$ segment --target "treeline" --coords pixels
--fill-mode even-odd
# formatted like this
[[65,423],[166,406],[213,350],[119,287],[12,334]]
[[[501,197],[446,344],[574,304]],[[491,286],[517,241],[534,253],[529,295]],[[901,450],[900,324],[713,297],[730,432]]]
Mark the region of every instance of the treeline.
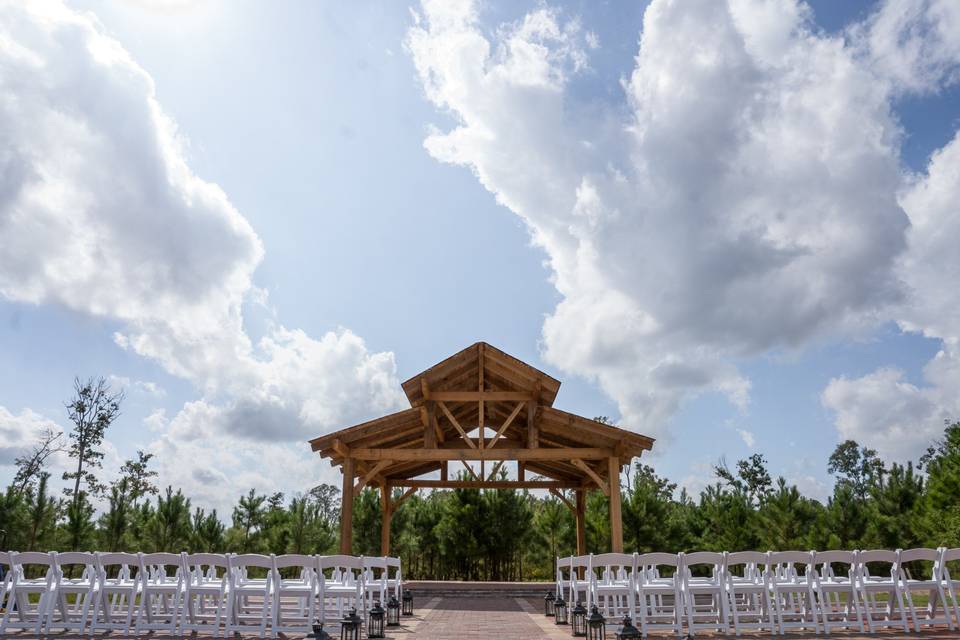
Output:
[[[639,462],[622,477],[622,514],[626,551],[906,548],[914,546],[960,546],[960,423],[946,425],[944,435],[915,463],[885,465],[874,451],[850,441],[840,444],[825,462],[836,483],[826,505],[805,495],[782,478],[773,478],[760,454],[738,461],[732,468],[721,462],[714,469],[715,481],[695,498]],[[149,454],[140,453],[123,465],[120,477],[106,487],[98,479],[102,434],[119,412],[122,395],[111,393],[103,380],[76,383],[76,396],[67,406],[74,427],[66,441],[56,433],[46,433],[32,450],[16,460],[17,474],[0,498],[0,548],[26,550],[224,551],[242,553],[334,553],[339,546],[340,489],[326,484],[294,496],[256,494],[253,490],[239,497],[226,523],[221,514],[192,506],[190,498],[171,488],[159,492]],[[460,489],[419,494],[406,499],[392,517],[391,550],[402,557],[405,577],[415,579],[509,580],[550,579],[555,556],[575,553],[575,519],[561,500],[524,491]],[[376,490],[366,489],[357,496],[353,510],[354,554],[380,555],[380,501]],[[609,551],[608,501],[599,491],[588,493],[585,524],[589,552]],[[60,450],[69,454],[75,470],[63,475],[68,485],[62,496],[50,493],[48,459]],[[98,515],[93,507],[94,499],[105,505]]]

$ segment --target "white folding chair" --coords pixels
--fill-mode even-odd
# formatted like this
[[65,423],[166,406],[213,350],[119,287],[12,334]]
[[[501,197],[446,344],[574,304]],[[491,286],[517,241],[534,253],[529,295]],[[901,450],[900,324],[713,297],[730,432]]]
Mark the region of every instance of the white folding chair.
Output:
[[[99,585],[94,553],[82,552],[64,552],[55,554],[54,561],[56,572],[54,578],[54,597],[47,611],[46,629],[48,632],[54,628],[76,631],[81,634],[86,630],[91,618],[93,605],[98,596],[97,590]],[[79,577],[72,577],[74,573],[79,573]]]
[[637,580],[639,600],[638,617],[641,627],[641,633],[645,638],[650,630],[671,630],[679,636],[683,635],[682,611],[683,607],[681,590],[682,584],[682,555],[654,552],[639,555],[637,559]]
[[754,551],[742,551],[725,554],[724,575],[728,612],[735,633],[738,637],[745,630],[768,631],[775,636],[777,628],[770,596],[769,578],[767,570],[768,554]]
[[[390,557],[386,557],[387,569],[386,583],[388,591],[391,591],[393,596],[399,601],[402,596],[402,574],[401,559],[398,557]],[[394,570],[391,578],[391,569]]]
[[[900,585],[904,595],[907,611],[912,618],[916,632],[921,632],[921,625],[930,626],[945,624],[953,631],[955,627],[944,590],[941,577],[942,571],[942,549],[916,548],[900,551],[899,564],[899,573]],[[931,578],[912,577],[908,563],[927,563]],[[928,603],[924,607],[914,606],[913,595],[914,590],[928,594]],[[938,607],[942,607],[942,615],[937,615]]]
[[589,575],[590,577],[591,555],[585,555],[581,556],[573,556],[569,557],[570,577],[567,587],[566,600],[571,605],[581,602],[589,611],[592,604],[591,597]]
[[725,560],[723,553],[703,551],[683,554],[683,563],[681,593],[686,612],[688,635],[693,637],[697,629],[710,630],[727,633],[729,629],[727,602],[724,582]]
[[857,563],[855,551],[815,551],[813,555],[811,576],[817,603],[817,608],[825,633],[829,634],[834,628],[857,629],[862,633],[865,631],[859,595],[856,586],[856,573]]
[[[55,595],[56,573],[55,558],[56,552],[45,553],[37,552],[10,552],[9,559],[11,576],[5,612],[0,623],[0,634],[4,634],[9,629],[29,629],[39,636],[42,632],[46,622],[48,609],[52,606]],[[31,602],[35,596],[36,603]]]
[[363,558],[344,555],[334,555],[330,556],[318,556],[317,567],[319,616],[321,623],[325,622],[327,613],[331,608],[337,618],[342,619],[346,609],[352,606],[361,612],[361,618],[366,621],[366,613],[364,591],[364,571]]
[[[273,634],[279,633],[290,634],[312,634],[312,625],[315,619],[315,606],[317,591],[316,568],[317,561],[314,556],[290,554],[273,557],[274,591],[274,599],[272,625]],[[292,577],[284,578],[283,573],[292,573]]]
[[[908,619],[904,605],[903,595],[899,579],[899,552],[884,550],[870,550],[856,552],[857,564],[856,579],[864,614],[866,618],[869,632],[874,633],[878,628],[888,628],[897,627],[909,632]],[[874,564],[873,573],[869,567]],[[885,594],[885,599],[877,597]]]
[[949,567],[949,563],[954,562],[960,562],[960,548],[944,548],[943,553],[940,579],[944,590],[952,606],[956,624],[960,627],[960,605],[957,594],[960,589],[960,572],[958,572],[958,578],[952,578]]
[[215,636],[220,635],[227,617],[226,608],[229,596],[230,574],[227,558],[223,555],[202,553],[189,555],[185,551],[181,555],[181,569],[184,580],[183,602],[180,621],[180,634],[192,632],[206,632]]
[[[227,636],[249,632],[257,632],[264,639],[268,625],[272,621],[274,599],[273,586],[275,582],[274,569],[274,559],[269,556],[258,554],[227,555],[228,573],[228,585],[226,591],[225,631]],[[250,577],[250,568],[259,569],[264,577]],[[274,629],[271,636],[275,636]]]
[[769,584],[778,628],[781,635],[788,628],[813,629],[815,633],[819,633],[820,625],[817,613],[811,573],[813,557],[813,552],[784,551],[770,553],[768,557]]
[[364,590],[365,604],[369,609],[374,601],[380,601],[385,607],[387,594],[387,580],[388,566],[385,557],[363,556],[364,576]]
[[626,608],[631,618],[636,619],[634,577],[636,570],[636,554],[614,553],[605,553],[591,556],[590,579],[591,602],[604,609],[607,616],[619,617],[622,608]]
[[569,592],[573,580],[571,563],[572,556],[556,557],[555,574],[555,592],[560,595],[565,597]]
[[[860,594],[860,601],[863,605],[863,613],[867,620],[867,628],[871,634],[878,629],[896,627],[909,632],[909,624],[903,602],[903,591],[900,587],[900,577],[899,552],[882,549],[875,549],[868,551],[857,551],[857,589]],[[881,599],[876,596],[887,596]]]
[[99,629],[114,630],[123,630],[125,634],[129,634],[138,599],[141,592],[138,556],[130,553],[99,553],[95,553],[98,585],[97,597],[94,603],[91,624],[91,633]]
[[143,631],[160,630],[166,631],[173,635],[177,635],[184,600],[185,580],[182,556],[178,554],[162,553],[138,554],[138,560],[141,594],[138,607],[135,634],[139,636]]
[[[5,606],[8,601],[12,586],[12,581],[13,575],[9,552],[4,552],[0,551],[0,612],[6,612]],[[0,623],[2,623],[2,616],[0,616]]]

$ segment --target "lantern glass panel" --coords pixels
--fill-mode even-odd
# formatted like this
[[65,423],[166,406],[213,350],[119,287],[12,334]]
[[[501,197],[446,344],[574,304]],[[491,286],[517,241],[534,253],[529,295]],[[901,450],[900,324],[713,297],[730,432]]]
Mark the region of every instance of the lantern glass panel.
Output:
[[368,638],[385,638],[384,630],[385,612],[379,601],[375,601],[374,606],[368,611],[368,623],[367,634]]
[[585,637],[587,634],[587,609],[578,601],[571,613],[571,631],[573,636],[578,637]]
[[387,607],[386,622],[387,626],[399,626],[399,620],[401,604],[396,598],[395,596],[391,596],[388,602]]
[[402,599],[402,614],[405,616],[413,616],[413,595],[411,591],[408,590],[403,592]]
[[562,597],[563,596],[558,596],[554,604],[555,624],[558,625],[564,625],[568,624],[568,615],[566,603]]
[[341,640],[360,640],[361,623],[362,621],[356,613],[356,609],[352,609],[350,613],[341,621]]
[[620,628],[615,633],[616,640],[639,640],[641,637],[641,633],[632,623],[630,616],[626,615],[623,620]]
[[587,622],[588,626],[587,633],[588,640],[605,640],[605,619],[595,605],[592,609],[591,614]]
[[556,597],[553,591],[549,591],[545,596],[544,601],[544,612],[545,616],[550,617],[554,617],[554,606]]

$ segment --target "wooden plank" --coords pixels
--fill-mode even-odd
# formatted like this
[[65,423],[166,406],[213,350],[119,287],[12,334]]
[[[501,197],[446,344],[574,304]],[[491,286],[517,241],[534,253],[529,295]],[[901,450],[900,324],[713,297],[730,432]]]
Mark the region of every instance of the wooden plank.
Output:
[[535,401],[527,401],[527,448],[534,449],[539,447],[537,426],[536,423],[536,416],[537,406]]
[[609,490],[609,512],[611,524],[611,550],[615,553],[623,553],[623,537],[621,507],[620,478],[619,474],[620,466],[618,457],[613,456],[608,458]]
[[440,477],[441,475],[441,481],[445,482],[448,478],[448,461],[442,461],[441,464]]
[[422,408],[421,414],[423,423],[424,435],[424,448],[436,448],[437,444],[437,436],[436,423],[435,406],[434,402],[428,400]]
[[346,458],[343,463],[342,468],[343,475],[341,501],[341,531],[340,550],[341,554],[352,555],[352,523],[353,501],[353,486],[354,460],[351,458]]
[[479,475],[475,472],[473,468],[469,463],[465,461],[461,461],[465,469],[469,472],[470,476],[474,478],[474,480],[479,481],[481,480]]
[[505,391],[431,391],[431,400],[450,402],[478,402],[482,400],[490,402],[506,402],[534,400],[533,395],[529,392]]
[[564,461],[572,464],[571,459],[587,460],[591,459],[598,460],[605,459],[611,455],[611,450],[602,448],[571,448],[559,449],[549,448],[527,449],[486,449],[481,451],[475,448],[426,450],[422,449],[392,449],[358,448],[351,451],[352,458],[363,460],[426,461],[457,460],[529,460]]
[[410,487],[393,503],[393,508],[394,512],[403,502],[417,491],[417,487]]
[[392,519],[392,508],[391,499],[389,494],[390,488],[385,482],[381,487],[381,509],[382,513],[381,534],[381,555],[385,557],[390,555],[390,538]]
[[577,555],[582,556],[587,554],[585,527],[585,491],[579,488],[576,492],[576,531]]
[[518,481],[525,481],[525,475],[526,465],[523,461],[517,462],[518,476]]
[[512,411],[491,440],[490,448],[496,446],[497,442],[504,434],[507,428],[508,428],[524,406],[524,402],[518,402],[513,411]]
[[603,491],[604,495],[610,496],[610,489],[604,479],[586,463],[581,459],[571,459],[569,462],[579,469],[583,471],[594,480],[599,488]]
[[[481,395],[478,404],[478,429],[479,449],[485,449],[485,435],[484,400],[482,395],[484,391],[484,343],[480,342],[478,346],[478,391]],[[484,476],[483,464],[481,461],[481,476]]]
[[548,489],[550,493],[562,501],[576,517],[576,508],[574,504],[567,498],[561,493],[559,489],[553,488]]
[[353,489],[355,495],[361,491],[365,486],[385,468],[394,462],[389,459],[383,459],[378,462],[370,469],[366,473],[356,484]]
[[[476,449],[476,446],[471,438],[469,438],[464,430],[454,416],[449,410],[444,402],[441,400],[438,404],[451,423],[470,447]],[[438,458],[441,459],[451,459],[449,458]]]
[[491,488],[514,489],[576,489],[580,488],[580,483],[576,481],[542,480],[517,481],[511,480],[460,480],[399,479],[391,481],[391,485],[401,487],[426,488]]

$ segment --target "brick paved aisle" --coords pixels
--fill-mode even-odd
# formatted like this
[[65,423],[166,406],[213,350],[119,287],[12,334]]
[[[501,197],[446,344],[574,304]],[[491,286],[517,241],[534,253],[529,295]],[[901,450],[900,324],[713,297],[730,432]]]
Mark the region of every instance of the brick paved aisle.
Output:
[[529,608],[512,598],[446,598],[440,600],[424,617],[417,626],[414,633],[415,640],[456,640],[496,638],[500,640],[518,640],[567,638],[569,633],[563,634],[538,620],[537,616],[524,610]]

